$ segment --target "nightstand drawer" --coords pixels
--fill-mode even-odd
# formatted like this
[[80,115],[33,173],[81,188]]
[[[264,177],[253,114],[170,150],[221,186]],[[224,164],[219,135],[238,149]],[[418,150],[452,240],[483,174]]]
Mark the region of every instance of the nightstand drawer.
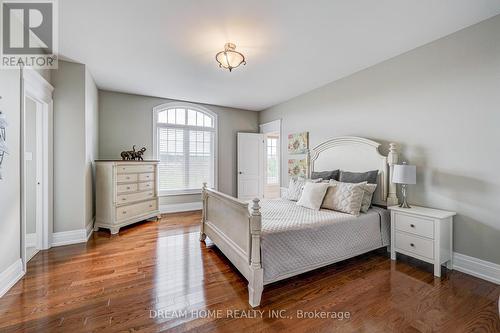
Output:
[[420,238],[415,236],[410,235],[398,232],[395,232],[395,240],[396,250],[401,250],[420,255],[429,259],[432,260],[434,259],[434,244],[433,240]]
[[434,237],[434,221],[430,219],[423,218],[423,217],[404,215],[404,214],[397,213],[394,215],[395,219],[395,226],[396,230],[402,231],[413,234],[433,239]]

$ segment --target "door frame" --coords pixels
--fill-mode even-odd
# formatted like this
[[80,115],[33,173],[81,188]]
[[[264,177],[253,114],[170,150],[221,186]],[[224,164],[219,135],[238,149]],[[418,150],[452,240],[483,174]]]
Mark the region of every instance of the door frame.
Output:
[[[37,216],[37,227],[41,224],[41,233],[37,233],[37,248],[39,245],[39,250],[50,248],[53,229],[53,99],[52,94],[54,89],[52,85],[45,80],[37,71],[29,68],[23,68],[21,71],[21,130],[20,136],[21,144],[20,146],[21,166],[21,257],[24,271],[26,271],[27,260],[26,255],[26,191],[25,187],[26,177],[26,158],[25,153],[26,149],[25,140],[26,127],[25,100],[28,97],[37,103],[37,124],[40,120],[41,126],[41,160],[40,188],[36,191],[41,194],[41,200],[36,202],[41,205],[42,217]],[[37,167],[37,176],[40,171]]]

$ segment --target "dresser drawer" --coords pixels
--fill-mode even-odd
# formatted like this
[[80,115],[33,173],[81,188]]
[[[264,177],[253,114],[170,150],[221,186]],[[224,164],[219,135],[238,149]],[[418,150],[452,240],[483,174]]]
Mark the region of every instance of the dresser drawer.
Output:
[[157,210],[157,200],[152,200],[150,201],[143,202],[120,207],[116,208],[116,220],[123,220],[148,213],[149,212]]
[[135,182],[139,179],[139,175],[137,174],[118,174],[117,177],[117,182],[121,183],[122,182]]
[[395,226],[396,230],[402,231],[413,234],[433,239],[434,237],[434,221],[430,219],[425,218],[416,216],[411,216],[397,213],[394,215],[395,219]]
[[148,164],[146,165],[118,165],[117,168],[117,173],[121,174],[124,173],[143,173],[154,172],[154,165]]
[[125,184],[117,185],[117,194],[124,193],[134,192],[138,190],[138,184],[136,183],[134,184]]
[[116,202],[118,205],[131,203],[134,202],[145,200],[153,197],[154,195],[153,191],[148,191],[144,192],[139,192],[127,194],[122,194],[117,196],[117,202]]
[[140,181],[150,181],[154,180],[154,173],[142,173],[138,175],[139,182]]
[[142,183],[139,183],[139,191],[151,190],[154,189],[154,182],[146,182]]
[[395,242],[396,250],[401,250],[420,255],[429,259],[432,260],[434,259],[434,244],[433,240],[421,238],[414,236],[398,232],[395,232]]

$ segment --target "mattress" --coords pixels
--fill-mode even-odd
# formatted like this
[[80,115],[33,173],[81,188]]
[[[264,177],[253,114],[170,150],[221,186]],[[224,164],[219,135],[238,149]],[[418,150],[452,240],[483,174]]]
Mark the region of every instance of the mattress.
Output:
[[385,209],[375,207],[357,217],[352,215],[324,209],[317,211],[299,206],[294,202],[285,199],[261,200],[262,226],[261,243],[262,263],[264,271],[264,284],[270,283],[339,261],[388,245],[390,241],[390,213]]

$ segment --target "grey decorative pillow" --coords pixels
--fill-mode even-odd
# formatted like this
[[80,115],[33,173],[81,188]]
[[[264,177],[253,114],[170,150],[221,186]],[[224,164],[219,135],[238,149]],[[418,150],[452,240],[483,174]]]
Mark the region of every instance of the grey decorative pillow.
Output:
[[[363,193],[362,203],[360,211],[364,213],[367,213],[370,207],[371,207],[373,195],[375,190],[376,190],[377,184],[368,184],[367,182],[363,182],[361,183],[356,183],[359,184],[364,184],[363,188],[364,194]],[[331,184],[335,184],[339,183],[339,182],[332,180],[330,182]]]
[[344,183],[331,180],[322,204],[321,208],[325,208],[342,212],[357,216],[360,214],[364,192],[364,187],[366,183],[360,183],[356,184],[350,183]]
[[377,184],[370,184],[366,183],[364,187],[364,193],[362,201],[361,212],[366,213],[367,213],[370,207],[371,207],[373,195],[377,187]]
[[316,179],[321,178],[324,180],[329,180],[331,179],[338,180],[340,170],[336,169],[338,170],[328,171],[314,172],[314,170],[311,174],[311,179]]
[[360,183],[365,181],[370,184],[376,184],[377,182],[378,170],[372,170],[374,171],[370,171],[361,173],[344,171],[340,171],[339,181],[341,182],[350,183]]

